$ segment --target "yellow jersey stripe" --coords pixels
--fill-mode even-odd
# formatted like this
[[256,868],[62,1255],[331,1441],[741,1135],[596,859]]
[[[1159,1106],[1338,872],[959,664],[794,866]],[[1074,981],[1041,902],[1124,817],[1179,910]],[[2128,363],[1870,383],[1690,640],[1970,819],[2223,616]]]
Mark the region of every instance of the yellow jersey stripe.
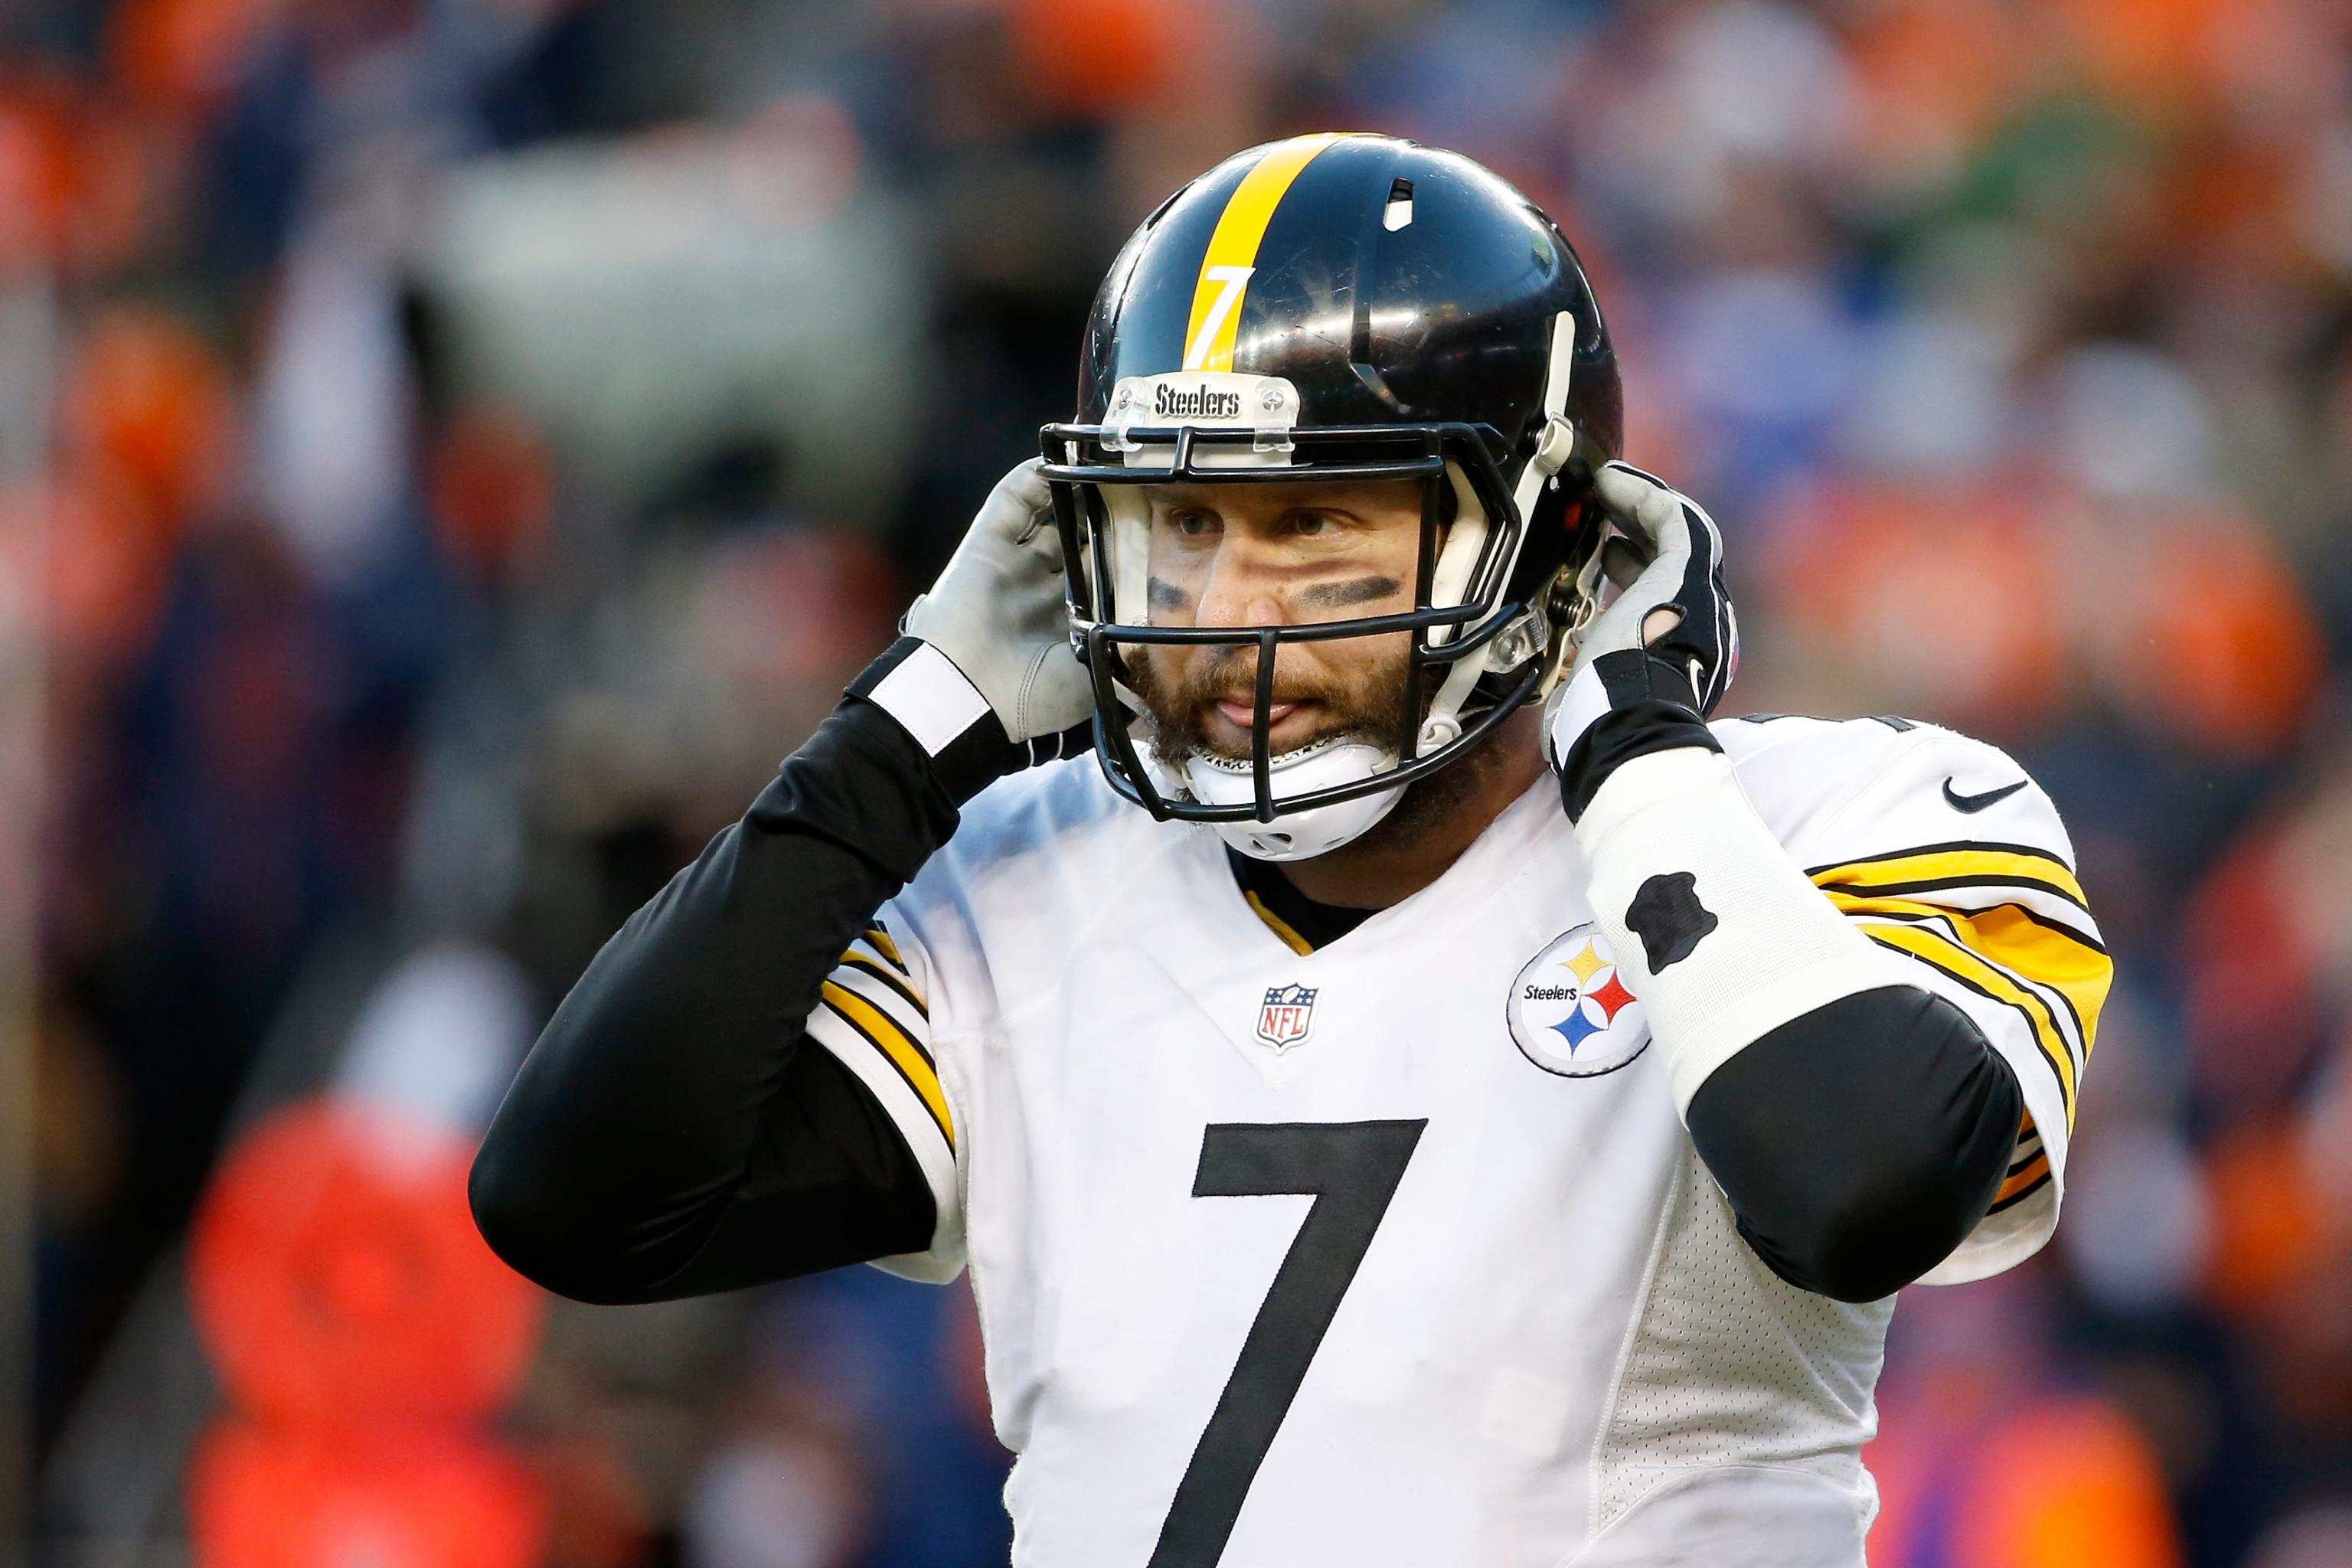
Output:
[[928,1007],[923,997],[883,963],[853,948],[844,953],[841,966],[871,976],[902,999],[927,1023],[929,1018]]
[[885,928],[878,921],[860,934],[862,938],[904,975],[912,976],[901,952]]
[[1274,144],[1244,176],[1228,199],[1204,252],[1185,336],[1183,371],[1230,372],[1244,294],[1264,235],[1281,199],[1307,164],[1339,138],[1339,133],[1318,133]]
[[[1934,931],[1942,939],[1967,951],[2041,1002],[2078,1068],[2086,1060],[2099,1007],[2104,1001],[2112,969],[2098,972],[2087,982],[2079,974],[2065,977],[2074,993],[2039,973],[2025,971],[2008,962],[2009,954],[1948,910],[1935,909],[1930,916],[1906,919],[1886,910],[1863,911],[1855,917],[1885,931],[1897,924]],[[2075,1005],[2074,995],[2082,995],[2091,1009],[2092,1027],[2086,1031],[2083,1014]]]
[[1924,961],[1984,996],[2011,1005],[2028,1020],[2037,1045],[2056,1075],[2068,1125],[2073,1124],[2076,1091],[2074,1062],[2053,1009],[2043,997],[1941,932],[1920,925],[1870,922],[1864,932],[1882,945]]
[[1888,893],[1930,890],[1937,887],[2014,885],[2050,892],[2087,911],[2087,900],[2071,868],[2052,855],[2029,846],[1958,843],[1929,846],[1811,868],[1806,874],[1819,886]]
[[822,999],[837,1016],[885,1054],[920,1099],[951,1147],[955,1139],[951,1118],[934,1067],[928,1054],[894,1021],[866,999],[829,980],[822,984]]
[[2054,991],[2066,1009],[2085,1061],[2094,1044],[2098,1019],[2113,982],[2114,963],[2104,947],[2055,922],[2037,920],[2020,905],[2003,904],[1969,911],[1906,899],[1861,896],[1831,887],[1824,889],[1833,905],[1850,917],[1886,916],[1909,921],[1932,921],[1947,926],[1965,946],[2018,978]]
[[2064,921],[2053,919],[2022,903],[2009,905],[2028,921],[2053,930],[2102,956],[2108,956],[2108,951],[2097,937]]
[[1277,916],[1263,902],[1255,892],[1244,891],[1245,901],[1274,934],[1302,957],[1313,953],[1314,947],[1291,926]]
[[1996,1199],[1988,1211],[1989,1215],[2000,1213],[2026,1200],[2041,1191],[2053,1180],[2053,1173],[2045,1169],[2019,1190]]
[[2047,1153],[2037,1155],[2021,1170],[2008,1178],[1997,1193],[1994,1201],[1998,1203],[2021,1194],[2049,1173],[2051,1168]]

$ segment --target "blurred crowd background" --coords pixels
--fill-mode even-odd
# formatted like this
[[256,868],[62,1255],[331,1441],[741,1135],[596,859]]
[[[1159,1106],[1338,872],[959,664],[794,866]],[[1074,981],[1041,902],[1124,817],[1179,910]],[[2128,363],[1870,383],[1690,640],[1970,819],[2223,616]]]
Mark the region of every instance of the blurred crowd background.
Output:
[[1912,713],[2001,742],[2058,797],[2117,964],[2054,1247],[2002,1280],[1906,1295],[1882,1391],[1880,1568],[2318,1568],[2352,1563],[2352,6],[2334,0],[17,0],[0,16],[0,1039],[8,1259],[30,1467],[0,1497],[37,1562],[219,1568],[953,1568],[1003,1560],[1006,1540],[968,1297],[857,1270],[730,1299],[624,1311],[548,1302],[472,1251],[457,1173],[522,1048],[603,937],[745,803],[867,658],[1041,422],[1068,416],[1084,308],[1124,234],[1181,182],[1244,146],[1307,129],[1378,129],[1472,153],[1547,205],[1582,250],[1625,361],[1630,456],[1704,500],[1725,524],[1751,647],[1731,710]]

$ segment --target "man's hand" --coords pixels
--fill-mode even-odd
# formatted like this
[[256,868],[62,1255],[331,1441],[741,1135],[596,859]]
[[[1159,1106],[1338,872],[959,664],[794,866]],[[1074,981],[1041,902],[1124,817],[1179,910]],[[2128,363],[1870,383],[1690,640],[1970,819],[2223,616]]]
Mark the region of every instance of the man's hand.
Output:
[[1635,755],[1687,745],[1713,746],[1702,721],[1727,691],[1738,660],[1736,616],[1723,577],[1721,535],[1704,510],[1655,478],[1618,461],[1597,473],[1593,491],[1609,520],[1622,532],[1604,543],[1603,570],[1622,589],[1617,597],[1577,638],[1577,670],[1551,699],[1546,719],[1547,752],[1562,779],[1570,811],[1576,816],[1613,767]]
[[1070,644],[1060,537],[1054,525],[1049,489],[1036,472],[1043,459],[1032,458],[1006,474],[982,506],[970,531],[933,586],[910,607],[904,619],[904,631],[940,649],[985,698],[1014,742],[1057,740],[1061,733],[1090,722],[1094,710],[1091,685]]
[[1612,652],[1643,648],[1685,674],[1703,717],[1718,704],[1737,670],[1738,647],[1735,614],[1722,574],[1722,535],[1703,509],[1656,478],[1622,462],[1611,462],[1596,475],[1595,492],[1606,514],[1625,534],[1609,541],[1604,566],[1623,592],[1578,638],[1580,663],[1588,666]]
[[902,623],[906,637],[852,685],[850,692],[884,707],[951,775],[960,798],[1013,769],[1077,753],[1090,747],[1094,707],[1090,683],[1070,644],[1060,539],[1053,521],[1050,494],[1034,458],[1010,471],[985,500],[966,536],[932,587],[911,605]]

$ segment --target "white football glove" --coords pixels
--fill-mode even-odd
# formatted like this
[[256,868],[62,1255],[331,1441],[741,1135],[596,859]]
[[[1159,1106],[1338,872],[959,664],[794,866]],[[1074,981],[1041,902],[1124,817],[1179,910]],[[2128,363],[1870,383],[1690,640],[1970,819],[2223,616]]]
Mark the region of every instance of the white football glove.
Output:
[[[1050,490],[1037,472],[1043,459],[1034,458],[1013,468],[992,489],[963,540],[930,590],[915,601],[901,623],[906,636],[850,689],[886,709],[936,760],[956,752],[956,773],[972,775],[975,785],[1011,769],[1072,754],[1091,745],[1092,686],[1071,645],[1060,538],[1054,524]],[[1008,742],[1020,755],[1003,754]]]
[[966,536],[929,592],[916,600],[904,617],[903,629],[942,651],[988,700],[1011,740],[1018,742],[1056,734],[1092,719],[1092,687],[1071,646],[1060,536],[1054,524],[1050,490],[1037,472],[1043,459],[1032,458],[1008,472],[984,501]]
[[[1605,543],[1604,570],[1622,588],[1616,598],[1578,636],[1576,672],[1550,698],[1546,715],[1547,752],[1562,779],[1570,814],[1576,816],[1613,766],[1635,755],[1679,745],[1714,746],[1702,721],[1719,703],[1737,670],[1737,617],[1723,577],[1722,535],[1704,510],[1654,477],[1620,462],[1610,462],[1595,475],[1594,496],[1611,521],[1623,531]],[[1596,730],[1601,720],[1637,709],[1644,715]]]

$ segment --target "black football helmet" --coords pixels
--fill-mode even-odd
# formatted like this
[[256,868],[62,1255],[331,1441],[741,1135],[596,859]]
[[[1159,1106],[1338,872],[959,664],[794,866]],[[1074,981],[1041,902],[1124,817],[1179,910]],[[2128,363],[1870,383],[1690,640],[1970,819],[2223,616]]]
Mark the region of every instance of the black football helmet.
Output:
[[[1097,752],[1112,786],[1158,816],[1216,823],[1235,846],[1272,859],[1319,853],[1371,825],[1403,786],[1454,761],[1507,713],[1547,689],[1598,586],[1598,522],[1583,504],[1593,471],[1621,452],[1622,396],[1615,354],[1582,268],[1560,229],[1523,195],[1472,159],[1382,135],[1322,133],[1240,153],[1172,195],[1127,242],[1102,285],[1083,344],[1076,423],[1045,426],[1040,434],[1066,563],[1073,641],[1095,685]],[[1423,487],[1423,520],[1414,607],[1411,612],[1258,628],[1152,626],[1144,592],[1148,519],[1139,485],[1412,479]],[[1333,781],[1330,769],[1303,769],[1289,790],[1267,740],[1276,649],[1286,643],[1396,634],[1410,631],[1404,732],[1382,740],[1380,758]],[[1125,660],[1129,647],[1181,642],[1257,648],[1252,757],[1226,765],[1233,788],[1186,788],[1170,768],[1148,766],[1137,742],[1152,739]],[[1377,795],[1379,809],[1348,811],[1339,827],[1300,834],[1306,814]]]

